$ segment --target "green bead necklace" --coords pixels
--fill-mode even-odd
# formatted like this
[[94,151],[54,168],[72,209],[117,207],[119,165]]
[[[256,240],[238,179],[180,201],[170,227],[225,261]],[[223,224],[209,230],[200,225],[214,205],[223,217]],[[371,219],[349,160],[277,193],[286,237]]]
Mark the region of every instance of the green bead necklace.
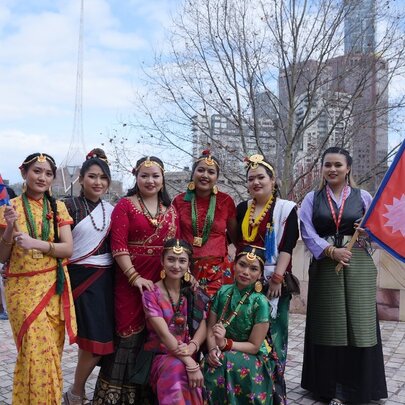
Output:
[[212,193],[210,197],[209,205],[206,216],[204,220],[204,224],[203,229],[201,234],[200,234],[198,222],[198,211],[197,206],[196,195],[194,191],[191,200],[191,210],[193,234],[194,237],[193,242],[193,246],[200,247],[206,243],[208,239],[210,233],[214,218],[216,205],[216,195]]

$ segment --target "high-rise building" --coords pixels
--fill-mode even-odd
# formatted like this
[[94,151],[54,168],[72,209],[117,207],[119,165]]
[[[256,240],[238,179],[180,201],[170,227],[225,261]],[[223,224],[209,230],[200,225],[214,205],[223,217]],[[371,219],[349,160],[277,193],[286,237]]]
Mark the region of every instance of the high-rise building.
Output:
[[344,27],[345,33],[344,42],[345,54],[370,54],[375,52],[375,0],[345,0],[345,16]]

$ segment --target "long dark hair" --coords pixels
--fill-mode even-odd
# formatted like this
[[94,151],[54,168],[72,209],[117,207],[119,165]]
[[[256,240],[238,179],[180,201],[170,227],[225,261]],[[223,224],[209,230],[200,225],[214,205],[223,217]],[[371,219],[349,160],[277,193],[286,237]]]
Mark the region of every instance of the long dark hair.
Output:
[[[140,167],[146,160],[150,160],[152,162],[156,162],[157,166],[161,168],[163,180],[163,185],[162,189],[158,193],[159,202],[160,200],[167,208],[171,203],[171,199],[167,191],[165,183],[164,169],[164,165],[162,161],[158,158],[154,156],[147,156],[149,157],[144,157],[138,160],[133,170],[132,169],[132,173],[135,177],[139,174]],[[128,190],[126,195],[127,197],[135,195],[139,192],[139,188],[136,182],[134,187]]]
[[[55,161],[53,157],[45,153],[35,153],[26,157],[26,158],[19,168],[22,169],[26,172],[28,171],[30,166],[42,158],[45,158],[50,165],[55,179],[57,167]],[[56,199],[52,196],[49,190],[45,190],[44,195],[45,199],[48,200],[53,214],[53,223],[54,237],[53,242],[57,243],[60,242],[58,220],[58,214],[57,203]],[[64,276],[63,269],[62,260],[56,257],[57,263],[57,281],[56,290],[59,295],[62,294],[64,285]]]
[[111,182],[111,174],[106,155],[103,149],[99,148],[94,148],[87,154],[86,159],[83,163],[80,172],[80,177],[83,178],[92,165],[98,165],[104,174],[108,179],[109,186]]

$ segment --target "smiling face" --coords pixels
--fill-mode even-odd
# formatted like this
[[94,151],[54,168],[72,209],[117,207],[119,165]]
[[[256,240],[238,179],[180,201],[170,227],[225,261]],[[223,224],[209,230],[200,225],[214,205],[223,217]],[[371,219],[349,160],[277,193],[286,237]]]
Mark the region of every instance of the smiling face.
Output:
[[340,186],[346,183],[346,177],[350,170],[350,166],[348,166],[346,156],[342,154],[338,153],[327,153],[324,158],[322,166],[322,174],[329,186]]
[[215,165],[209,165],[203,160],[198,163],[193,173],[192,180],[194,181],[197,194],[205,195],[209,195],[212,189],[216,183],[218,178],[218,174],[217,169]]
[[79,181],[83,188],[84,195],[87,199],[91,201],[96,202],[105,194],[108,189],[109,185],[109,180],[102,170],[99,165],[93,163],[89,168],[79,180]]
[[189,257],[187,253],[183,249],[183,252],[179,254],[174,253],[173,249],[169,249],[165,251],[162,262],[163,267],[166,273],[166,277],[170,279],[181,279],[187,271],[189,267]]
[[163,186],[163,176],[162,172],[160,168],[154,164],[150,165],[152,166],[147,167],[142,164],[137,173],[136,178],[137,185],[141,196],[145,198],[150,197],[156,196]]
[[275,183],[274,179],[270,177],[264,166],[260,165],[255,169],[249,169],[247,176],[247,183],[248,191],[252,198],[259,199],[268,199],[273,192],[273,188]]
[[37,200],[43,197],[43,195],[46,191],[50,189],[52,183],[54,178],[54,174],[51,165],[48,160],[41,163],[37,161],[33,163],[26,169],[22,168],[21,171],[22,176],[26,183],[27,187],[27,194],[32,198]]
[[241,255],[235,263],[234,270],[235,280],[239,289],[242,289],[254,284],[254,283],[260,279],[262,273],[262,269],[259,261],[257,258],[252,261],[248,260],[246,255]]

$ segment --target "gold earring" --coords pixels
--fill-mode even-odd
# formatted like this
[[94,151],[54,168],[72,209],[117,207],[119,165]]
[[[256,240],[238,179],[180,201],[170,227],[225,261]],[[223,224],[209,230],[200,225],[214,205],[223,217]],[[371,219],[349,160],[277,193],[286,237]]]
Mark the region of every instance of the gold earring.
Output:
[[195,190],[195,185],[194,181],[190,181],[188,184],[187,188],[189,188],[187,189],[191,191]]
[[27,190],[27,185],[25,181],[24,180],[22,187],[22,193],[25,193]]
[[256,281],[254,287],[255,291],[259,293],[262,291],[263,287],[262,283],[260,281]]
[[165,269],[162,269],[160,273],[160,277],[162,280],[165,279],[166,275]]
[[218,186],[216,185],[214,185],[212,189],[212,192],[215,196],[217,194],[219,190],[218,191]]
[[184,275],[183,278],[185,282],[190,282],[191,278],[191,274],[188,269],[187,271]]
[[48,190],[49,196],[52,197],[52,189],[51,186]]

